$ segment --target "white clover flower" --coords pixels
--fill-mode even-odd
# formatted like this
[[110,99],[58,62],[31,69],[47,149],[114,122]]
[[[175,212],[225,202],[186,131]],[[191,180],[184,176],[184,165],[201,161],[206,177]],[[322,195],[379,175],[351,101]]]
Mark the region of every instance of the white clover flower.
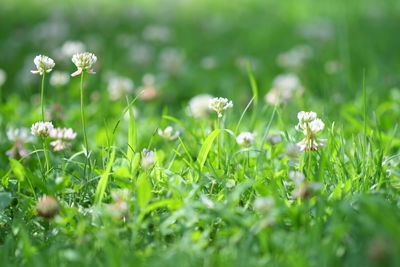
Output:
[[57,139],[68,140],[72,140],[76,138],[77,134],[70,128],[54,128],[50,131],[49,136],[52,138]]
[[7,77],[6,72],[2,69],[0,69],[0,88],[3,84],[4,85],[5,82]]
[[297,75],[291,73],[279,74],[273,81],[272,84],[272,89],[266,94],[265,99],[266,102],[271,105],[274,105],[282,103],[287,103],[292,97],[294,93],[302,93],[303,89],[300,80]]
[[55,87],[61,87],[65,85],[69,82],[70,79],[68,73],[59,71],[54,71],[51,76],[50,79],[50,84]]
[[295,47],[294,47],[288,51],[285,52],[278,55],[276,60],[278,65],[281,67],[288,68],[298,68],[302,66],[306,60],[312,57],[313,53],[313,51],[311,47],[307,45],[300,45]]
[[225,185],[227,188],[232,188],[236,185],[236,181],[233,179],[228,179]]
[[268,142],[272,145],[276,145],[280,143],[282,141],[282,137],[279,135],[268,135],[266,138]]
[[295,159],[299,157],[300,152],[299,148],[297,144],[288,144],[286,147],[286,152],[285,152],[288,157],[294,159]]
[[72,145],[67,141],[75,139],[77,135],[71,128],[53,128],[50,132],[50,137],[56,139],[55,141],[50,142],[50,145],[53,146],[54,151],[58,151],[63,150],[70,147]]
[[297,142],[297,146],[303,151],[307,150],[316,151],[318,150],[318,148],[325,145],[326,139],[320,139],[315,136],[324,129],[324,124],[321,120],[317,118],[317,114],[314,112],[306,112],[302,111],[297,114],[299,122],[295,129],[301,132],[305,135],[305,138],[298,143]]
[[34,63],[36,66],[37,70],[31,70],[31,73],[43,75],[43,74],[51,72],[55,65],[54,60],[46,56],[42,55],[39,55],[34,58]]
[[254,209],[262,214],[266,214],[268,213],[274,208],[275,204],[275,200],[274,198],[270,196],[271,197],[257,197],[255,200],[253,205]]
[[50,143],[50,144],[53,148],[54,151],[60,151],[66,149],[70,147],[70,143],[67,142],[63,140],[59,139],[56,140],[51,142]]
[[210,111],[209,106],[210,101],[214,98],[210,95],[206,94],[202,94],[194,97],[190,99],[189,104],[189,111],[192,116],[196,118],[202,118],[206,117],[209,111]]
[[160,52],[160,66],[162,70],[171,75],[177,75],[181,73],[183,71],[184,67],[184,58],[182,54],[177,49],[173,48],[167,48]]
[[31,142],[33,138],[29,134],[29,133],[28,129],[24,127],[20,128],[11,128],[11,127],[7,129],[7,138],[11,141],[17,143],[17,142],[20,143],[25,144],[23,143]]
[[173,127],[169,126],[168,126],[163,130],[159,128],[158,131],[158,135],[165,139],[166,140],[170,141],[175,139],[178,138],[178,137],[180,133],[181,132],[177,131],[174,133],[172,132],[174,131]]
[[40,121],[38,122],[33,124],[31,128],[31,133],[35,136],[39,136],[43,138],[48,137],[50,133],[53,129],[54,127],[52,123],[53,122],[44,122]]
[[143,31],[143,37],[145,40],[154,41],[159,41],[164,42],[169,40],[171,35],[170,29],[164,26],[160,25],[148,25]]
[[153,74],[147,73],[142,77],[142,79],[143,85],[138,88],[138,90],[140,93],[139,98],[145,101],[149,101],[153,100],[158,97],[159,93],[158,94],[158,90],[155,84],[155,78]]
[[85,52],[84,53],[80,53],[73,55],[72,60],[72,61],[75,65],[77,67],[77,71],[71,74],[71,76],[75,76],[79,75],[84,71],[85,71],[90,74],[95,74],[95,73],[92,68],[95,62],[96,64],[97,58],[93,53]]
[[132,92],[133,90],[134,85],[133,81],[129,78],[120,76],[114,76],[109,79],[107,89],[111,100],[117,100]]
[[150,169],[155,163],[155,154],[153,151],[145,149],[143,149],[142,153],[142,157],[140,163],[142,168],[145,169]]
[[66,58],[69,58],[76,54],[81,53],[83,53],[85,50],[85,46],[82,42],[78,41],[66,41],[62,46],[60,49],[60,53]]
[[9,157],[16,158],[24,157],[28,155],[30,151],[24,147],[25,143],[31,142],[33,139],[33,137],[29,135],[29,132],[27,128],[8,128],[7,131],[7,137],[10,141],[14,143],[11,149],[9,149],[6,153]]
[[211,56],[206,56],[208,57],[204,57],[201,61],[201,66],[205,69],[210,70],[208,69],[213,69],[217,66],[217,62],[215,58]]
[[233,107],[233,103],[226,98],[218,97],[214,98],[209,101],[209,108],[214,111],[217,112],[219,118],[223,117],[222,116],[222,113],[223,111]]
[[242,132],[237,136],[236,140],[239,145],[244,147],[248,147],[255,143],[255,139],[254,134],[250,132]]
[[289,177],[295,184],[299,184],[303,182],[305,179],[305,177],[303,173],[298,171],[290,171],[288,177],[289,175]]

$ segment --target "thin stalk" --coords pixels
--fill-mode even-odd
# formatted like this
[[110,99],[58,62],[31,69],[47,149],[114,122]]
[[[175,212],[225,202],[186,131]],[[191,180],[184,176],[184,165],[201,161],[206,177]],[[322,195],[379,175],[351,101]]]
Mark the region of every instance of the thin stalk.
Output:
[[84,136],[85,149],[86,149],[87,156],[89,152],[89,148],[87,138],[86,128],[85,117],[84,104],[83,87],[84,73],[83,71],[81,75],[80,88],[80,93],[81,117],[82,124]]
[[47,144],[46,139],[47,138],[44,138],[42,139],[43,143],[43,148],[45,157],[46,165],[46,171],[45,176],[46,178],[48,173],[50,169],[49,153]]
[[42,119],[43,123],[45,121],[44,108],[44,87],[45,77],[45,73],[43,73],[42,77],[41,92],[41,107]]

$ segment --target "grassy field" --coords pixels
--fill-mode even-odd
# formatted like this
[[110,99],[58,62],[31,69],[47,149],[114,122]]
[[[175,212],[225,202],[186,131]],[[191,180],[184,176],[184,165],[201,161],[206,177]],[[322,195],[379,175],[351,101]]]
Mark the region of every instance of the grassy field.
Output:
[[400,266],[400,136],[398,128],[400,113],[400,2],[388,0],[320,1],[304,0],[272,1],[183,0],[179,1],[21,1],[3,0],[0,9],[0,259],[1,266],[359,266]]

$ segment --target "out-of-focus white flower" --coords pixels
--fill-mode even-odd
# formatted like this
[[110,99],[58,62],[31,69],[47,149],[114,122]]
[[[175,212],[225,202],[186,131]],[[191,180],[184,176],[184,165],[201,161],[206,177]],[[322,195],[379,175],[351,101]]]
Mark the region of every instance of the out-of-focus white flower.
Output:
[[50,84],[53,86],[57,87],[61,87],[65,85],[69,82],[70,79],[68,73],[59,71],[54,71],[51,76],[50,79]]
[[60,53],[62,54],[64,58],[69,58],[76,54],[83,53],[85,50],[85,46],[82,42],[78,41],[71,41],[71,40],[65,42],[60,49]]
[[2,69],[0,69],[0,88],[5,82],[7,77],[6,72]]
[[43,75],[43,74],[51,72],[55,65],[55,64],[54,60],[46,56],[42,55],[39,55],[34,58],[34,63],[36,66],[37,70],[31,70],[31,73]]
[[299,147],[295,144],[288,144],[286,147],[286,154],[289,158],[296,159],[299,157],[300,152]]
[[114,76],[109,79],[107,89],[111,100],[117,100],[133,91],[134,84],[132,80],[130,78],[119,76]]
[[54,127],[52,123],[53,122],[44,122],[41,121],[34,123],[31,128],[31,133],[35,136],[39,136],[43,138],[48,137],[50,133],[53,129]]
[[50,142],[50,145],[53,146],[54,151],[60,151],[70,147],[72,145],[67,141],[75,139],[77,135],[71,128],[53,128],[50,132],[50,137],[56,139],[55,141]]
[[174,130],[172,126],[168,126],[163,130],[159,128],[158,131],[158,135],[165,139],[165,140],[169,140],[168,141],[176,139],[179,135],[180,133],[181,132],[177,131],[174,133],[173,134]]
[[214,69],[216,67],[217,63],[216,59],[215,58],[211,56],[206,56],[208,57],[204,57],[201,61],[201,66],[205,69]]
[[142,153],[142,157],[140,163],[142,168],[145,169],[150,169],[155,163],[155,154],[153,151],[145,149],[143,149]]
[[138,90],[140,94],[139,96],[140,98],[141,99],[145,101],[149,101],[153,100],[158,97],[158,90],[155,84],[155,79],[154,75],[147,73],[149,74],[145,74],[142,79],[143,84],[142,86],[138,88]]
[[282,141],[282,137],[279,135],[269,135],[267,136],[267,140],[271,145],[275,145],[281,142]]
[[79,53],[74,55],[73,54],[72,61],[75,65],[77,67],[77,71],[71,74],[71,76],[75,76],[79,75],[84,71],[85,71],[90,74],[95,74],[95,73],[92,68],[93,68],[93,64],[97,62],[97,58],[93,53],[85,52],[83,53]]
[[320,189],[321,185],[320,183],[312,183],[305,181],[298,183],[292,193],[292,196],[297,199],[305,199],[313,197],[318,190]]
[[298,171],[290,171],[288,177],[289,175],[289,177],[295,184],[299,184],[303,182],[305,179],[305,178],[304,174]]
[[298,76],[292,73],[286,73],[277,76],[273,81],[272,88],[265,96],[265,100],[268,104],[273,105],[283,103],[287,103],[292,97],[294,93],[302,93],[303,89],[300,80]]
[[29,134],[29,133],[28,129],[23,127],[21,128],[13,128],[9,127],[7,131],[7,137],[10,141],[15,142],[24,143],[31,142],[33,138]]
[[145,40],[152,41],[159,41],[164,42],[169,40],[171,35],[170,29],[164,26],[160,25],[148,25],[143,31],[143,37]]
[[306,137],[296,145],[303,151],[307,150],[316,151],[318,150],[318,148],[325,145],[326,139],[320,139],[315,136],[322,131],[324,127],[324,123],[319,119],[317,118],[317,114],[314,112],[307,112],[302,111],[297,114],[299,122],[295,129],[302,132]]
[[217,112],[219,118],[223,117],[222,116],[222,113],[223,111],[233,107],[233,103],[226,98],[218,97],[214,98],[212,98],[209,102],[209,108],[214,111]]
[[325,72],[329,74],[334,74],[341,70],[341,65],[339,61],[331,60],[332,61],[327,61],[324,65]]
[[288,51],[285,52],[278,55],[276,60],[278,65],[281,67],[288,68],[298,68],[302,66],[306,60],[312,57],[313,53],[313,51],[311,47],[307,45],[300,45],[295,47],[294,47]]
[[305,38],[311,40],[323,41],[327,41],[329,40],[334,36],[335,32],[333,22],[324,18],[315,18],[311,21],[308,21],[299,25],[296,30]]
[[206,94],[202,94],[194,97],[190,99],[189,104],[189,111],[192,116],[198,118],[202,118],[206,117],[209,111],[210,111],[209,106],[210,101],[213,99],[213,96]]
[[275,201],[273,197],[257,197],[255,200],[253,205],[255,210],[261,213],[261,214],[265,214],[269,213],[273,209],[275,205]]
[[129,57],[134,63],[142,65],[147,64],[151,62],[154,55],[152,54],[154,53],[152,49],[148,45],[142,44],[137,44],[130,48],[129,55]]
[[6,153],[9,157],[18,158],[23,157],[28,155],[30,151],[24,147],[24,144],[32,141],[33,137],[29,135],[29,132],[27,128],[8,128],[7,133],[7,137],[10,141],[14,143],[11,149],[9,149]]
[[76,138],[77,134],[70,128],[53,128],[50,132],[50,137],[55,139],[72,140]]
[[162,70],[171,75],[176,75],[180,74],[183,70],[184,66],[184,58],[182,54],[176,49],[172,48],[166,48],[161,52],[160,57],[160,65]]
[[228,179],[225,185],[227,188],[232,188],[236,185],[236,181],[233,179]]
[[255,143],[255,139],[254,134],[250,132],[242,132],[237,136],[236,140],[239,145],[244,147],[248,147]]

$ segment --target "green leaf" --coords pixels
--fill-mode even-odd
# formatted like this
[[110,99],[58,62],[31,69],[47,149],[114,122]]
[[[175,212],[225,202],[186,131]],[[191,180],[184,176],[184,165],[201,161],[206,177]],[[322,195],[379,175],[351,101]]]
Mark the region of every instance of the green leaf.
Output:
[[13,159],[14,158],[9,158],[11,166],[11,168],[17,179],[21,182],[25,180],[26,173],[25,170],[24,166],[17,160]]
[[129,111],[129,120],[128,139],[127,158],[129,163],[131,168],[132,166],[134,154],[137,150],[137,126],[135,120],[134,114],[132,110],[132,108],[130,108]]
[[0,192],[0,211],[7,207],[11,202],[12,198],[11,193],[7,192]]
[[115,155],[116,153],[115,149],[113,149],[105,171],[104,172],[101,177],[98,183],[95,194],[95,204],[99,204],[101,203],[104,196],[105,191],[108,184],[109,176],[111,172],[112,165],[115,159]]
[[152,186],[149,180],[147,175],[143,174],[138,178],[137,183],[137,193],[138,203],[140,208],[145,208],[151,199],[152,197]]
[[199,152],[197,160],[200,166],[200,170],[204,165],[206,160],[209,152],[211,148],[214,141],[218,136],[221,131],[220,129],[217,129],[215,130],[209,134],[205,140]]

